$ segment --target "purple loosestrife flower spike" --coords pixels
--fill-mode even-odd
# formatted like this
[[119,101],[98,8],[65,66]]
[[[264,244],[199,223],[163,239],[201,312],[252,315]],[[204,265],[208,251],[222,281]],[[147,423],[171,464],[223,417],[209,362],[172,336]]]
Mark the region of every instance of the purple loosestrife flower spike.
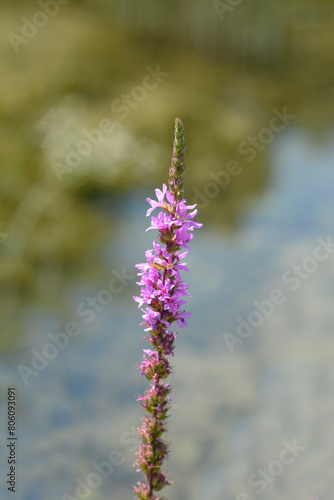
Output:
[[159,229],[158,239],[160,243],[153,241],[153,249],[145,252],[147,262],[138,265],[140,280],[137,284],[142,287],[140,296],[134,298],[143,313],[145,331],[149,336],[144,338],[151,344],[152,349],[145,349],[142,363],[139,367],[141,374],[152,383],[142,396],[137,396],[137,401],[146,411],[148,416],[143,417],[142,426],[136,429],[142,442],[137,453],[137,459],[134,465],[145,474],[146,482],[138,482],[134,489],[138,498],[142,500],[163,500],[153,493],[172,483],[162,470],[163,461],[167,458],[169,449],[167,444],[161,437],[166,431],[165,419],[169,416],[171,386],[163,381],[172,371],[169,356],[173,354],[174,344],[177,334],[170,329],[174,322],[181,328],[187,325],[186,320],[191,315],[181,309],[185,302],[181,297],[188,296],[187,285],[182,282],[180,271],[187,270],[186,264],[180,261],[188,254],[183,248],[190,250],[187,245],[193,236],[193,230],[203,225],[194,221],[197,211],[194,205],[187,207],[183,192],[183,174],[185,169],[184,156],[185,147],[183,123],[176,117],[173,155],[169,172],[169,188],[164,184],[162,190],[155,189],[157,200],[146,199],[151,207],[147,212],[148,217],[156,207],[162,209],[157,216],[152,216],[150,229]]

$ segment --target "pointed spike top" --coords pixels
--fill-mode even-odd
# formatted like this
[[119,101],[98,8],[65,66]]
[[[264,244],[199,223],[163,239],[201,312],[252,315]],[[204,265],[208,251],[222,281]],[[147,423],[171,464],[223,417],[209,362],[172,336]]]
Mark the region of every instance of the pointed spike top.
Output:
[[179,118],[175,118],[174,136],[173,151],[173,156],[171,160],[171,165],[169,171],[169,186],[170,192],[174,195],[175,203],[177,203],[182,200],[184,194],[183,185],[184,181],[183,179],[183,175],[185,168],[184,156],[185,148],[184,127],[182,122]]
[[175,120],[175,136],[180,136],[184,134],[184,127],[182,122],[180,118],[176,117]]

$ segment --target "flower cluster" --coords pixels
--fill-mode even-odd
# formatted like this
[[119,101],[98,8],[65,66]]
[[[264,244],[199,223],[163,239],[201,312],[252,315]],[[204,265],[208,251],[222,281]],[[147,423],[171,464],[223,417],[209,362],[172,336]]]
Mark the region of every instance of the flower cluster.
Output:
[[174,322],[181,328],[187,325],[186,318],[190,317],[190,313],[183,311],[182,306],[186,303],[181,297],[188,296],[187,285],[183,283],[180,274],[181,270],[189,271],[185,263],[181,262],[190,249],[187,245],[193,236],[192,231],[203,225],[193,221],[196,214],[195,205],[187,206],[183,194],[184,150],[184,138],[182,121],[175,119],[175,136],[172,162],[169,173],[169,190],[164,183],[162,190],[155,190],[157,200],[147,199],[151,207],[147,212],[148,217],[156,207],[162,209],[157,216],[152,216],[150,229],[157,229],[159,242],[153,241],[153,250],[148,250],[145,255],[147,262],[136,266],[139,270],[141,291],[140,296],[134,298],[143,313],[145,331],[149,333],[149,337],[144,338],[150,342],[153,349],[145,349],[140,371],[151,383],[151,387],[141,396],[137,396],[138,403],[149,413],[149,417],[144,417],[142,427],[137,429],[142,442],[137,453],[137,459],[135,463],[146,476],[147,483],[139,483],[135,488],[136,495],[142,500],[161,500],[152,493],[172,483],[161,470],[162,463],[168,454],[168,445],[160,437],[166,431],[165,422],[170,404],[171,385],[162,382],[172,371],[168,355],[173,355],[174,344],[177,334],[169,330]]

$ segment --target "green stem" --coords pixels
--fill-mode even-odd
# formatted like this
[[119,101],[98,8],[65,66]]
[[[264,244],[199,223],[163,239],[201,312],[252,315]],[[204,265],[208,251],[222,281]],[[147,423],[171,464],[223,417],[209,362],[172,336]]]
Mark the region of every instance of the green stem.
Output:
[[182,122],[178,117],[175,120],[174,136],[173,151],[173,155],[171,160],[171,164],[169,170],[169,188],[170,192],[174,195],[175,205],[183,199],[184,195],[184,183],[183,174],[185,170],[185,163],[184,159],[185,147],[184,128]]

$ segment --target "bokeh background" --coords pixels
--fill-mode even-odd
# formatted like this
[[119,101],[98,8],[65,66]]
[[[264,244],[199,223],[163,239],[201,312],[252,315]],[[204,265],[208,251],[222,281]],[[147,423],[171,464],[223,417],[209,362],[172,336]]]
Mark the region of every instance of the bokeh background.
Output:
[[[170,457],[166,468],[174,483],[165,493],[169,500],[332,500],[334,492],[333,314],[334,257],[330,239],[334,232],[334,126],[333,2],[322,0],[246,0],[238,2],[134,0],[1,1],[1,71],[0,87],[1,139],[1,241],[0,245],[1,313],[1,497],[22,500],[122,500],[133,498],[132,485],[141,478],[132,465],[137,444],[135,430],[143,413],[134,398],[147,387],[135,366],[141,362],[143,344],[140,312],[131,297],[138,293],[135,264],[144,260],[144,251],[152,246],[153,231],[145,233],[147,200],[166,179],[172,148],[174,118],[179,115],[185,126],[187,144],[185,193],[189,203],[199,203],[198,220],[205,225],[195,234],[187,260],[190,270],[184,277],[192,297],[186,306],[193,313],[188,327],[180,332],[174,358],[173,405],[169,423]],[[6,489],[7,387],[16,387],[18,452],[17,491],[15,495]],[[253,303],[267,300],[275,289],[280,290],[285,301],[270,308],[266,316],[257,314],[258,326],[247,328],[246,338],[238,337],[238,325],[259,309]],[[115,464],[97,486],[95,465],[113,456]],[[289,464],[278,463],[282,450],[296,442],[301,449]],[[79,331],[60,347],[63,332],[75,323]],[[320,237],[327,243],[320,260],[312,258]],[[259,487],[259,468],[268,472]],[[236,175],[225,176],[233,160]],[[117,292],[103,292],[111,281]],[[105,127],[102,137],[94,132],[103,123]],[[289,117],[272,121],[280,113]]]

